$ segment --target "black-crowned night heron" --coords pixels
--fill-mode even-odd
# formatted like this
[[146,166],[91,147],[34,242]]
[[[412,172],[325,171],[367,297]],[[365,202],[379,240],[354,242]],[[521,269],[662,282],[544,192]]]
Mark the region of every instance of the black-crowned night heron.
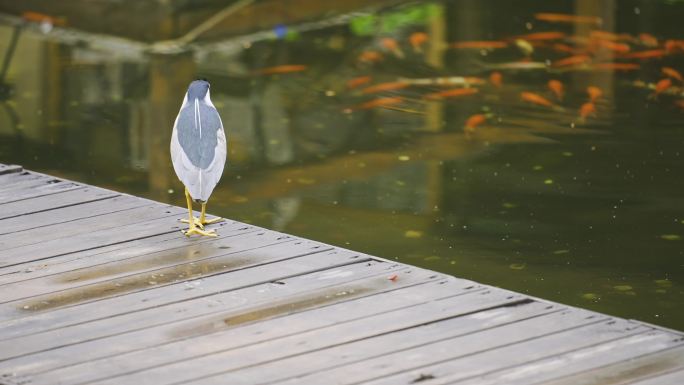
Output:
[[[205,231],[204,225],[220,221],[223,218],[205,219],[206,203],[222,175],[227,153],[227,142],[221,119],[210,98],[210,84],[204,80],[194,80],[189,86],[182,105],[174,125],[171,142],[171,156],[174,169],[178,177],[185,186],[185,193],[189,214],[189,228],[184,234],[188,236],[194,234],[209,236],[217,236],[213,230]],[[193,217],[192,200],[201,203],[201,213],[199,218]]]

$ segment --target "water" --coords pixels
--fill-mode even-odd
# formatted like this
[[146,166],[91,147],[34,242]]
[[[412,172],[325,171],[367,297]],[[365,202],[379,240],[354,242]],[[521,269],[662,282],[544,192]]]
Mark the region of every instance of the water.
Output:
[[[675,54],[650,60],[620,59],[621,63],[640,63],[639,70],[623,71],[545,67],[567,56],[551,47],[533,47],[529,60],[542,66],[519,64],[529,47],[508,38],[538,32],[558,31],[573,36],[586,36],[594,26],[546,23],[532,17],[537,11],[601,15],[604,29],[633,36],[648,32],[660,40],[684,38],[678,24],[684,14],[681,1],[577,1],[542,6],[537,2],[454,1],[404,4],[371,12],[351,14],[339,4],[300,25],[295,23],[227,39],[200,37],[193,46],[194,54],[145,54],[140,43],[99,39],[84,33],[79,42],[59,28],[22,29],[3,86],[0,114],[0,162],[21,164],[35,170],[183,206],[182,186],[174,176],[168,153],[170,131],[189,80],[204,76],[212,82],[212,96],[229,134],[229,164],[208,205],[211,213],[569,304],[684,330],[684,222],[683,175],[684,110],[676,105],[683,84],[674,79],[672,88],[655,98],[642,84],[661,81],[663,65],[684,71],[684,54]],[[460,86],[418,85],[418,80],[457,76],[482,77],[477,94],[433,100],[425,95]],[[599,86],[605,95],[596,102],[596,115],[583,120],[577,115],[589,85]],[[504,42],[509,48],[491,50],[447,48],[449,43],[476,40]],[[520,101],[520,92],[535,92],[559,105],[553,109]],[[488,119],[467,136],[462,132],[467,117],[483,113]],[[545,85],[552,78],[565,85],[565,98],[558,102]],[[0,52],[6,52],[13,30],[6,19],[0,29]],[[405,79],[412,81],[377,93],[360,91],[366,87]],[[414,50],[409,39],[414,32],[427,32],[427,41]],[[131,18],[131,28],[119,34],[133,39],[144,21]],[[496,88],[487,79],[497,67],[504,84]],[[312,10],[295,8],[283,18],[289,20]],[[631,51],[651,49],[637,41],[628,41]],[[599,61],[612,62],[605,49],[596,53]],[[398,49],[382,39],[390,37],[398,41]]]

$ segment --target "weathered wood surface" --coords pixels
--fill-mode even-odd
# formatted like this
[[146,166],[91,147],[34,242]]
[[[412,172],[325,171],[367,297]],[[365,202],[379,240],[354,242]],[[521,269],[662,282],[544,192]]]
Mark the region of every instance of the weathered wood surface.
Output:
[[19,166],[0,165],[0,385],[15,384],[401,384],[676,384],[684,382],[684,338],[681,333],[550,302],[229,220],[211,226],[221,235],[216,238],[186,238],[180,232],[184,209],[24,170]]

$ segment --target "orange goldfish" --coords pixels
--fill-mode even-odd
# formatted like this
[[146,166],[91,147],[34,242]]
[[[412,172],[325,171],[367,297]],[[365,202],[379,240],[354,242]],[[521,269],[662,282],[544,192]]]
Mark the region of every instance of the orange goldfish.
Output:
[[472,95],[477,93],[480,91],[476,88],[454,88],[456,89],[451,89],[428,94],[424,95],[424,98],[430,100],[438,100],[446,98],[465,96]]
[[384,38],[382,39],[381,40],[381,45],[387,50],[393,53],[396,57],[401,58],[405,56],[403,52],[400,48],[398,43],[395,39],[391,38]]
[[382,61],[384,59],[382,55],[382,54],[379,53],[375,51],[364,51],[359,55],[358,60],[362,62],[366,62],[371,63]]
[[593,103],[594,102],[598,100],[603,94],[602,90],[598,87],[594,86],[589,86],[586,91],[589,97],[589,101]]
[[591,69],[596,70],[622,71],[636,70],[640,69],[640,65],[633,63],[621,63],[607,62],[605,63],[596,63],[590,66]]
[[414,52],[418,53],[422,52],[422,47],[428,40],[428,35],[424,32],[414,32],[416,33],[412,33],[409,37],[409,41],[410,43],[413,48]]
[[575,15],[569,14],[547,13],[537,13],[533,16],[538,20],[557,23],[587,24],[602,25],[602,18],[595,16]]
[[515,36],[511,39],[520,39],[530,41],[556,40],[563,39],[567,36],[565,33],[559,32],[539,32],[535,33],[531,33],[526,35]]
[[638,37],[639,41],[644,45],[650,47],[656,47],[658,46],[658,42],[657,38],[650,34],[646,33],[642,33],[638,35]]
[[521,92],[520,96],[522,100],[530,103],[539,105],[547,107],[556,107],[556,105],[551,102],[547,99],[535,93],[529,92]]
[[294,64],[292,65],[283,65],[271,67],[260,69],[255,71],[254,74],[261,75],[267,75],[282,74],[298,72],[304,71],[309,67],[305,65],[298,65]]
[[404,100],[400,97],[386,97],[384,98],[379,98],[371,100],[358,106],[358,109],[372,109],[372,108],[388,106],[400,103]]
[[579,110],[579,114],[580,118],[585,119],[590,116],[590,115],[595,116],[596,112],[596,108],[594,103],[592,102],[586,102],[581,106]]
[[48,23],[53,25],[62,26],[66,25],[66,19],[61,17],[56,17],[41,13],[37,12],[28,11],[22,13],[22,18],[27,21],[31,22],[42,23]]
[[466,121],[463,129],[467,136],[475,132],[476,127],[484,123],[487,119],[485,115],[481,114],[477,114],[469,117]]
[[502,75],[499,71],[495,71],[490,74],[489,79],[490,81],[495,87],[500,88],[502,85]]
[[388,50],[393,50],[399,48],[398,42],[395,39],[391,38],[382,38],[381,41],[381,45]]
[[564,92],[564,88],[563,83],[558,80],[553,79],[548,81],[547,85],[549,89],[556,97],[559,101],[563,99]]
[[348,82],[347,80],[347,88],[352,89],[356,88],[362,85],[369,83],[372,79],[370,76],[361,76],[349,80]]
[[681,74],[676,70],[670,67],[662,67],[661,71],[664,75],[677,80],[681,82],[684,81]]
[[671,40],[666,40],[664,44],[665,51],[668,53],[684,52],[684,40],[675,40],[669,39]]
[[452,43],[450,45],[451,48],[460,49],[490,49],[505,48],[509,45],[507,43],[500,41],[465,41]]
[[652,50],[640,51],[622,54],[620,57],[625,58],[643,59],[658,58],[665,56],[668,52],[666,50],[656,49],[657,50]]
[[556,61],[552,63],[552,67],[558,67],[573,66],[578,65],[585,64],[591,61],[591,58],[587,55],[581,54],[572,56],[562,59]]
[[662,79],[656,83],[654,93],[654,95],[657,95],[663,92],[672,86],[672,80],[668,78],[664,78],[666,79]]
[[626,53],[630,51],[630,45],[623,43],[618,43],[613,41],[600,39],[592,40],[592,44],[597,47],[619,53]]
[[576,54],[581,51],[568,45],[563,43],[555,43],[550,47],[554,50],[558,52],[570,53],[571,54]]
[[362,92],[364,94],[368,94],[387,91],[392,91],[402,89],[407,87],[410,85],[405,82],[396,81],[398,82],[389,82],[377,84],[363,89]]

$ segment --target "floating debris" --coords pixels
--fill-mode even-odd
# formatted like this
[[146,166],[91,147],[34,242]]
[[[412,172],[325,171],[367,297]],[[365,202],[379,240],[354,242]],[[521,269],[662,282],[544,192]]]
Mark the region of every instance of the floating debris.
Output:
[[662,279],[658,280],[654,280],[655,284],[661,287],[668,287],[666,288],[672,287],[672,281],[671,281],[668,279]]
[[596,301],[600,300],[600,296],[594,293],[583,293],[581,297],[586,300],[595,301]]

